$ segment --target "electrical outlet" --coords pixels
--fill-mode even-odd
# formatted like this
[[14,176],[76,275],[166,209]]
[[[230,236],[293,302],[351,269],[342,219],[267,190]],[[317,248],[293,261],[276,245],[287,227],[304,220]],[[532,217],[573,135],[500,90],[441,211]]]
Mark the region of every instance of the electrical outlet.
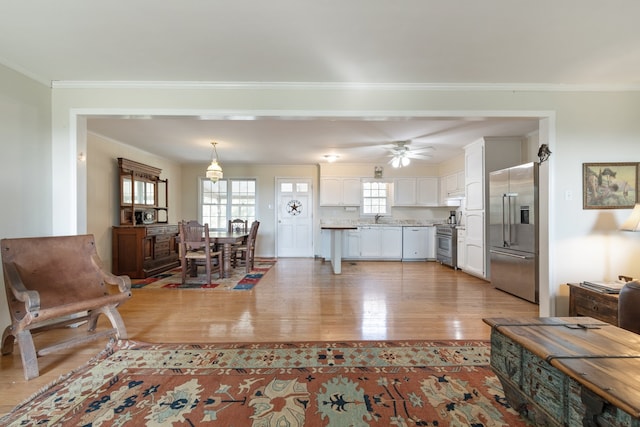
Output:
[[573,200],[573,195],[571,190],[566,190],[565,193],[565,199],[566,201],[570,201]]

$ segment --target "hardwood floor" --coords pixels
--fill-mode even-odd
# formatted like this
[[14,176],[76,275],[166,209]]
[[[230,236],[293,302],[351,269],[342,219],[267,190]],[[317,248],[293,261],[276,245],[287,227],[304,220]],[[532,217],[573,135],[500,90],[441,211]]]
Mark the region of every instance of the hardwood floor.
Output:
[[[490,283],[433,262],[343,262],[341,275],[332,275],[330,263],[309,259],[288,258],[280,260],[252,291],[162,290],[133,290],[133,297],[120,308],[130,339],[151,342],[241,342],[264,341],[427,339],[489,339],[490,328],[481,320],[486,317],[538,316],[538,306],[493,288]],[[13,355],[2,357],[0,363],[0,415],[4,414],[45,385],[84,363],[103,349],[107,341],[103,339],[73,349],[39,358],[40,377],[29,381],[24,380],[19,350],[16,345]],[[83,333],[84,327],[47,332],[35,337],[36,347],[49,342],[53,335],[58,337]],[[108,322],[101,318],[99,325],[104,328]]]

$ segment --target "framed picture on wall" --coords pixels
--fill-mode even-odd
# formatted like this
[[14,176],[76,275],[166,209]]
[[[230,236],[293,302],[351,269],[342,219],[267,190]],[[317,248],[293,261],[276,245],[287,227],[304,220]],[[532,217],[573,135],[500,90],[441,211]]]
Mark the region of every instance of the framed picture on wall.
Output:
[[638,199],[637,193],[638,181],[638,163],[583,163],[583,209],[629,209],[633,208]]

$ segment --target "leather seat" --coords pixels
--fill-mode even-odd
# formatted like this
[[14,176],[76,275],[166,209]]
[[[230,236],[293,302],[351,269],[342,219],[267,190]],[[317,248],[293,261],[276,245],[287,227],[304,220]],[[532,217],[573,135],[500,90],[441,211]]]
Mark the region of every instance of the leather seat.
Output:
[[624,329],[640,334],[640,281],[632,281],[627,283],[626,283],[620,292],[618,304],[618,326]]

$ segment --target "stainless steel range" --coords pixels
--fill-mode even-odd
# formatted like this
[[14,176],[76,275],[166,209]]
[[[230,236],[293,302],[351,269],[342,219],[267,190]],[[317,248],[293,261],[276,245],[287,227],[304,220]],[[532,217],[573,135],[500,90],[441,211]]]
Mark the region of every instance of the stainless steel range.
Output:
[[447,265],[457,270],[457,230],[455,224],[440,224],[436,226],[436,257],[437,261],[444,265]]

